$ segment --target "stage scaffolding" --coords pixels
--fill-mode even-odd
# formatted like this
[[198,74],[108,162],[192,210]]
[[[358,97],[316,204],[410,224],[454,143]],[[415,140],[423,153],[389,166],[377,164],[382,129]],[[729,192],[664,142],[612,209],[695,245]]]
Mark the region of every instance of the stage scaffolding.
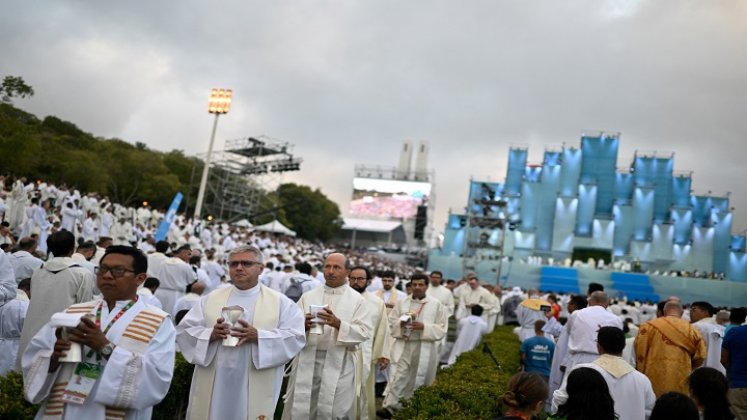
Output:
[[262,197],[269,191],[275,190],[279,184],[284,172],[299,170],[303,159],[292,154],[293,144],[263,136],[228,140],[223,151],[214,152],[208,179],[204,203],[204,215],[219,220],[235,221],[244,218],[249,218],[257,211]]

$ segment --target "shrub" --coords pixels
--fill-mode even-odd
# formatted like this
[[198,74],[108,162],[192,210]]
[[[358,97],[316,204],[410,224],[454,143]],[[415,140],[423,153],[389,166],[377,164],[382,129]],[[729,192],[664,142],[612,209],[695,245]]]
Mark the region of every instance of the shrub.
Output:
[[185,418],[188,402],[191,382],[194,366],[185,360],[181,353],[177,353],[176,355],[174,372],[170,388],[165,398],[153,408],[152,419],[157,420],[164,420],[181,419]]
[[16,420],[27,419],[33,419],[40,406],[28,403],[24,398],[23,387],[23,379],[21,374],[17,372],[10,372],[5,376],[0,377],[0,419]]
[[[420,420],[433,419],[489,419],[500,415],[503,409],[501,401],[508,379],[519,370],[519,350],[520,344],[518,338],[512,331],[513,327],[507,326],[498,326],[495,331],[485,336],[480,344],[475,350],[461,355],[452,367],[439,371],[436,380],[432,386],[422,387],[416,390],[413,398],[405,402],[403,409],[396,414],[396,419],[416,419]],[[499,370],[488,354],[483,352],[483,344],[487,344],[500,363],[502,370]]]

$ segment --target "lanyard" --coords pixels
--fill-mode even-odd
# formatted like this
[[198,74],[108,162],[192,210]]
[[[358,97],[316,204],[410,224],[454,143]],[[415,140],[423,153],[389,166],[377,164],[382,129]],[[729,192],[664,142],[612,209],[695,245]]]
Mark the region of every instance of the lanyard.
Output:
[[[103,334],[106,335],[115,322],[128,310],[137,302],[138,298],[137,295],[134,300],[132,300],[119,311],[103,331]],[[101,316],[102,308],[105,302],[102,301],[98,308],[96,313],[95,324],[97,328],[101,329]]]
[[[102,334],[106,335],[115,322],[128,310],[137,302],[138,296],[136,295],[134,300],[132,300],[120,310],[110,322],[104,330]],[[106,303],[102,301],[98,307],[96,313],[95,320],[95,324],[98,329],[102,328],[101,327],[101,314],[103,306]],[[93,348],[88,352],[87,357],[92,357],[94,353]],[[101,354],[97,352],[97,360],[100,361],[101,359]]]
[[420,306],[417,312],[415,313],[414,320],[417,320],[424,307],[426,302],[412,300],[412,301],[420,304]]

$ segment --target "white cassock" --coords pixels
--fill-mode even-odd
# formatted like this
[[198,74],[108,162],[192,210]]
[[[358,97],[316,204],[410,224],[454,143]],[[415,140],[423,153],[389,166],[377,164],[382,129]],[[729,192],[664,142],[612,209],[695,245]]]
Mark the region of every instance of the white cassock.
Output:
[[195,281],[196,275],[189,264],[178,258],[170,258],[163,262],[156,276],[160,282],[159,288],[156,290],[155,295],[162,303],[164,310],[171,313],[177,300],[186,294],[186,290],[187,286]]
[[15,369],[15,365],[18,351],[22,328],[28,307],[29,301],[28,297],[23,290],[18,290],[16,299],[10,301],[0,307],[0,376],[4,376],[8,372]]
[[725,328],[715,322],[714,318],[707,318],[703,319],[691,324],[698,329],[703,337],[707,351],[706,360],[702,366],[714,368],[718,370],[725,375],[726,371],[724,367],[721,363],[721,351],[724,332]]
[[608,311],[604,307],[597,305],[593,305],[586,308],[574,311],[569,318],[566,327],[568,331],[568,339],[567,354],[562,361],[561,365],[566,367],[566,372],[575,365],[581,363],[589,363],[595,360],[599,357],[596,340],[599,328],[605,326],[611,326],[623,329],[622,321],[619,317]]
[[148,266],[147,275],[150,277],[156,277],[160,270],[164,262],[169,259],[165,254],[158,252],[151,253],[153,254],[148,254],[147,259],[148,257]]
[[[90,348],[83,347],[83,360],[93,364],[100,363],[103,369],[91,393],[82,405],[64,403],[61,398],[67,382],[71,379],[74,363],[63,363],[55,372],[47,373],[56,339],[55,329],[47,324],[32,339],[22,357],[25,397],[34,404],[43,403],[35,419],[71,419],[75,420],[112,418],[121,419],[150,419],[153,406],[162,400],[168,391],[173,374],[175,357],[175,330],[166,313],[139,300],[114,323],[105,336],[116,346],[108,361],[102,357],[99,361],[95,353],[88,358]],[[102,331],[130,301],[117,301],[114,308],[110,311],[107,304],[100,299],[75,305],[67,309],[68,313],[94,313],[100,305]]]
[[536,336],[534,329],[534,325],[537,320],[541,320],[546,321],[546,317],[543,311],[531,309],[522,304],[519,304],[515,311],[516,313],[517,319],[520,325],[519,336],[521,342],[522,342],[529,338]]
[[[448,320],[446,310],[440,302],[428,297],[418,300],[409,296],[397,304],[389,314],[390,329],[394,340],[391,352],[391,378],[385,391],[384,407],[396,410],[401,408],[400,398],[410,398],[419,386],[432,384],[435,378],[440,358],[438,352],[439,342],[446,333]],[[413,330],[407,338],[404,334],[400,322],[400,317],[409,312],[414,320],[424,324],[424,328],[421,332]]]
[[478,304],[484,309],[482,317],[487,323],[488,318],[488,314],[493,308],[493,300],[489,291],[484,288],[479,286],[475,289],[473,289],[468,285],[465,289],[464,287],[459,295],[459,305],[457,309],[457,320],[464,318],[471,315],[471,312],[467,305],[474,305]]
[[[272,420],[282,384],[283,367],[302,349],[305,342],[303,313],[290,299],[262,285],[258,285],[248,290],[241,290],[233,286],[222,288],[202,297],[177,327],[177,341],[186,360],[196,365],[190,391],[190,400],[187,418],[198,419],[255,419],[262,415]],[[222,345],[222,340],[210,341],[211,332],[223,306],[241,306],[245,310],[241,318],[258,330],[258,342],[245,344],[239,347],[227,347]]]
[[559,389],[562,383],[564,377],[564,373],[561,369],[561,366],[568,352],[568,334],[567,323],[563,328],[557,341],[556,344],[551,366],[551,370],[548,384],[549,386],[549,395],[551,397],[547,400],[545,410],[550,413],[551,407],[552,396],[555,390]]
[[[572,370],[582,367],[592,368],[600,373],[607,383],[610,394],[614,401],[614,410],[620,420],[639,420],[648,419],[656,401],[650,380],[643,374],[637,371],[620,357],[604,354],[592,363],[577,364]],[[566,391],[567,379],[567,374],[560,388],[552,393],[552,413],[556,412],[558,407],[567,401],[568,395]]]
[[13,300],[16,296],[17,286],[13,266],[10,260],[11,256],[0,250],[0,306],[4,305],[7,302]]
[[[385,306],[387,318],[392,309],[397,302],[406,298],[407,294],[393,287],[387,291],[382,288],[378,289],[374,294],[385,302],[385,305],[391,305],[391,308]],[[388,366],[382,370],[377,364],[375,367],[375,383],[381,383],[388,382],[390,375],[390,366]],[[452,310],[453,308],[453,299],[452,301]],[[442,340],[442,346],[444,341]],[[446,335],[444,335],[445,340]]]
[[183,310],[190,310],[201,300],[200,295],[195,294],[190,292],[179,298],[176,302],[173,309],[173,313],[176,314]]
[[492,309],[488,313],[488,331],[493,331],[498,321],[498,318],[501,310],[500,299],[499,297],[492,293],[491,294],[493,301],[493,305]]
[[375,368],[378,364],[378,360],[382,358],[390,359],[390,355],[391,339],[386,308],[382,300],[372,293],[365,292],[361,294],[366,300],[368,306],[367,310],[368,314],[371,319],[370,323],[374,326],[373,340],[368,340],[361,345],[363,361],[361,365],[362,369],[362,374],[361,387],[359,400],[359,418],[376,420],[375,379]]
[[322,326],[322,334],[306,332],[307,342],[300,354],[293,361],[285,399],[283,419],[354,419],[356,414],[356,392],[361,380],[360,375],[361,353],[358,346],[372,338],[374,329],[367,313],[367,306],[363,297],[347,284],[334,288],[326,285],[307,292],[298,300],[298,305],[304,313],[308,313],[310,305],[327,305],[340,321],[339,330],[327,325]]
[[457,326],[457,338],[452,348],[448,361],[448,365],[453,365],[460,354],[473,350],[479,343],[482,338],[488,331],[488,324],[480,317],[471,314],[469,317],[460,320]]
[[141,299],[143,299],[144,303],[154,306],[160,309],[163,309],[162,305],[159,299],[153,295],[150,289],[142,287],[137,292]]

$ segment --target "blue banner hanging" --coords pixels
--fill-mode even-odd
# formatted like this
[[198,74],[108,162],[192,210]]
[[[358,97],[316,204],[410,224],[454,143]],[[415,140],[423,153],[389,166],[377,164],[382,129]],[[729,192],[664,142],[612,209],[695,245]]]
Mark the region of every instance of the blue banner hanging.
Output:
[[166,237],[170,228],[170,227],[174,220],[178,209],[183,198],[183,194],[179,191],[174,198],[168,210],[158,228],[155,238],[156,241],[164,240]]

